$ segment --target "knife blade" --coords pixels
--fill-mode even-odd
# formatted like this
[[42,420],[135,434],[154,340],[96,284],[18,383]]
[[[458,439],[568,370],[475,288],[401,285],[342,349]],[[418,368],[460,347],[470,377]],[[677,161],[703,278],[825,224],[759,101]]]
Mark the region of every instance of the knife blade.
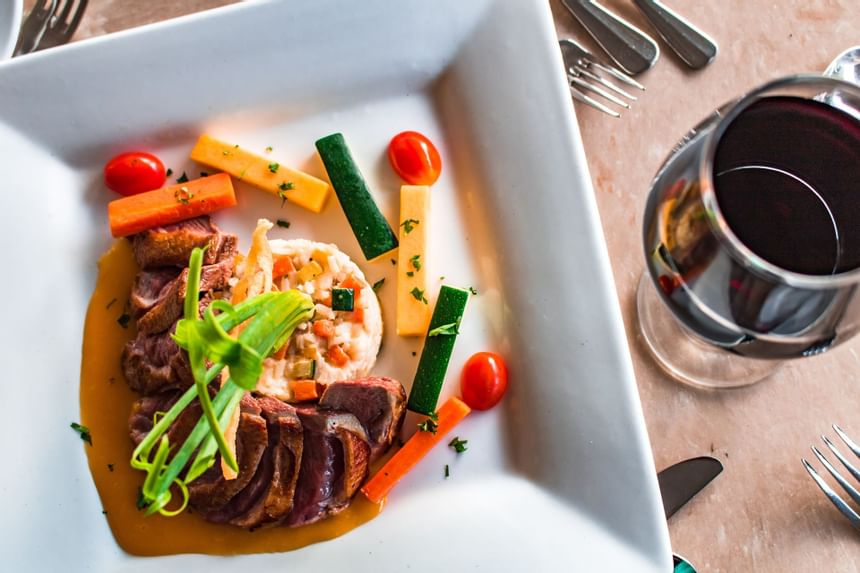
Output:
[[700,491],[718,475],[723,471],[723,464],[718,460],[708,456],[703,456],[679,462],[659,472],[657,476],[665,513],[667,520],[679,509]]

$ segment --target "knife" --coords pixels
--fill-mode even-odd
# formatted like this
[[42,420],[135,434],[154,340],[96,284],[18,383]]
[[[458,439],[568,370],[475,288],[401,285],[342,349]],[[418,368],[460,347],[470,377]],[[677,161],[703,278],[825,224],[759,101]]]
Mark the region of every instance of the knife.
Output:
[[[681,461],[659,472],[657,476],[665,513],[667,519],[673,515],[718,475],[722,472],[723,466],[717,459],[706,456]],[[674,553],[673,558],[674,566],[673,573],[695,573],[693,566],[683,558]]]

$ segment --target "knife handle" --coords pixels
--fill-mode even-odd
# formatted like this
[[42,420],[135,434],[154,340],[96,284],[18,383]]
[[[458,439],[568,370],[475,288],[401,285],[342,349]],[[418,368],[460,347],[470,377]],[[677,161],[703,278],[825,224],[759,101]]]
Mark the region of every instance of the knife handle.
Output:
[[633,0],[666,42],[691,69],[701,69],[711,62],[717,54],[718,48],[714,41],[675,12],[657,0]]
[[629,74],[637,74],[650,68],[659,58],[659,48],[654,40],[642,31],[591,0],[562,0],[563,4],[616,63]]

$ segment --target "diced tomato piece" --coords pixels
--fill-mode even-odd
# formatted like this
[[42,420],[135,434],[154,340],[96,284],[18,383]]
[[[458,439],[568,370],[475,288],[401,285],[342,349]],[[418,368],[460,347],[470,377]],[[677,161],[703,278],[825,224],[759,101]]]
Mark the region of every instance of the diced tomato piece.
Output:
[[356,279],[350,274],[347,278],[338,285],[339,288],[349,288],[353,289],[354,293],[354,305],[358,305],[360,301],[360,296],[363,286],[361,282]]
[[327,356],[328,361],[335,365],[335,366],[342,367],[347,365],[350,359],[348,355],[341,346],[334,346],[328,349]]
[[358,323],[364,323],[364,307],[355,307],[352,313],[352,321]]
[[286,255],[275,255],[273,269],[273,278],[278,278],[286,275],[296,270],[290,257]]
[[314,334],[322,338],[328,339],[334,336],[334,325],[331,320],[322,319],[313,322],[312,330]]
[[305,401],[318,400],[320,395],[320,388],[318,383],[314,380],[290,380],[288,385],[292,393],[292,402],[301,402]]

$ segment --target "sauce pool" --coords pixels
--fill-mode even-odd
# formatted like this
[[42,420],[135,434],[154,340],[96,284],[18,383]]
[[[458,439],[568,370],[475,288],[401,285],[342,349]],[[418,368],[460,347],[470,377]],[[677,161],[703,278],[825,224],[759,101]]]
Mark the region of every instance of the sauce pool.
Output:
[[124,313],[137,269],[129,241],[118,240],[100,259],[97,283],[88,308],[84,330],[80,387],[81,421],[92,433],[92,446],[85,445],[90,469],[110,527],[119,546],[128,553],[140,556],[153,556],[189,553],[228,555],[288,551],[340,536],[376,517],[383,505],[372,504],[362,495],[357,495],[349,508],[337,515],[317,523],[297,528],[276,527],[250,531],[231,526],[208,523],[188,509],[177,517],[147,516],[135,506],[144,474],[130,467],[129,462],[133,449],[128,433],[127,421],[133,403],[139,396],[130,390],[121,371],[120,360],[123,346],[137,334],[133,320],[124,329],[119,320]]

